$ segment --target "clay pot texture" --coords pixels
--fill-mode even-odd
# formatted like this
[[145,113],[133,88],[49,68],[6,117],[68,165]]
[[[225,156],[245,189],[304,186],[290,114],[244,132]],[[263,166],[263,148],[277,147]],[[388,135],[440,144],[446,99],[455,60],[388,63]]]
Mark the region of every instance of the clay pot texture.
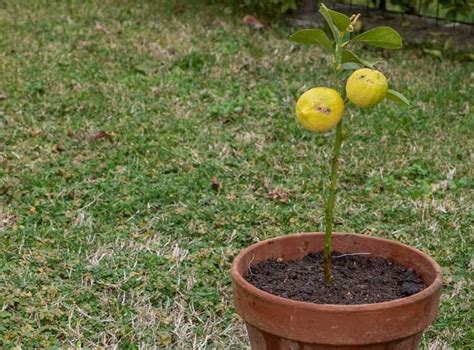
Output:
[[420,251],[399,242],[362,235],[338,233],[333,233],[333,249],[343,253],[370,253],[374,256],[387,258],[416,271],[428,287],[422,291],[408,297],[381,303],[354,305],[341,305],[317,304],[292,300],[276,296],[256,288],[243,278],[251,265],[267,259],[301,260],[307,253],[322,251],[324,234],[320,233],[301,233],[265,240],[242,250],[234,260],[232,267],[232,274],[234,293],[234,302],[237,313],[245,320],[251,344],[253,350],[347,350],[351,349],[382,350],[409,350],[418,349],[423,331],[435,320],[438,311],[442,281],[442,274],[439,265],[431,258]]

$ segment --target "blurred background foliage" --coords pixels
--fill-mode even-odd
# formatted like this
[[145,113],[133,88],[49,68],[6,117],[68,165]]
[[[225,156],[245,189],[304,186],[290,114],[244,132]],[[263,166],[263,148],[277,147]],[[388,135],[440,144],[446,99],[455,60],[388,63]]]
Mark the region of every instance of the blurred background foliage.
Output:
[[[367,8],[379,9],[385,11],[413,14],[459,22],[474,24],[474,0],[339,0],[337,1],[326,1],[327,5],[344,4],[354,6],[363,6]],[[316,8],[320,1],[316,0],[224,0],[230,5],[248,10],[252,10],[271,15],[282,14],[296,10],[301,7],[312,8]],[[211,0],[214,2],[222,2],[222,0]]]

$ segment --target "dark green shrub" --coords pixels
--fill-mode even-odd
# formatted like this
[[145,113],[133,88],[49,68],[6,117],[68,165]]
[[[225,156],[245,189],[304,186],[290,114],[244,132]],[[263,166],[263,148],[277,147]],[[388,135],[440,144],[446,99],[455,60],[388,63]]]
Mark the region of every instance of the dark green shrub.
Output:
[[[255,12],[270,15],[283,14],[287,12],[292,10],[296,10],[302,1],[300,0],[224,0],[225,2],[233,7]],[[214,2],[218,2],[222,3],[223,1],[213,0]]]
[[448,11],[444,17],[448,20],[454,20],[459,19],[458,16],[471,17],[470,19],[472,20],[472,16],[474,9],[474,2],[467,0],[439,0],[440,4]]

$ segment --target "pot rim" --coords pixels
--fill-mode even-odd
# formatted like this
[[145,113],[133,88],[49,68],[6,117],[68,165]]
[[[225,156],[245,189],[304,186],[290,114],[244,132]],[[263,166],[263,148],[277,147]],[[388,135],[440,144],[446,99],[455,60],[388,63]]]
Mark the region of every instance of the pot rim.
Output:
[[245,255],[251,251],[257,249],[261,246],[266,244],[270,241],[277,241],[292,236],[296,237],[320,235],[324,235],[324,233],[318,232],[304,232],[276,237],[264,240],[251,245],[241,250],[232,263],[231,272],[234,281],[251,294],[259,298],[267,300],[276,304],[308,309],[314,311],[354,313],[364,311],[381,311],[397,307],[409,305],[421,301],[436,292],[442,285],[442,271],[438,263],[428,255],[421,251],[410,246],[394,240],[351,233],[338,233],[334,232],[333,235],[344,236],[362,236],[371,239],[401,246],[405,249],[413,251],[424,256],[430,263],[436,272],[436,276],[432,283],[420,292],[407,297],[378,303],[349,305],[333,304],[319,304],[280,297],[264,291],[247,282],[238,271],[238,266]]

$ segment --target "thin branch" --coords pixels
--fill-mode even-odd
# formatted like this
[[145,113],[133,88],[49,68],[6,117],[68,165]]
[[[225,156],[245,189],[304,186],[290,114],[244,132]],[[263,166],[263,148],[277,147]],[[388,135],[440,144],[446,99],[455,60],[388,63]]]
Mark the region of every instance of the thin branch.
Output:
[[331,258],[335,259],[348,256],[352,256],[365,255],[370,255],[373,253],[352,253],[350,254],[345,254],[337,256],[334,256]]

